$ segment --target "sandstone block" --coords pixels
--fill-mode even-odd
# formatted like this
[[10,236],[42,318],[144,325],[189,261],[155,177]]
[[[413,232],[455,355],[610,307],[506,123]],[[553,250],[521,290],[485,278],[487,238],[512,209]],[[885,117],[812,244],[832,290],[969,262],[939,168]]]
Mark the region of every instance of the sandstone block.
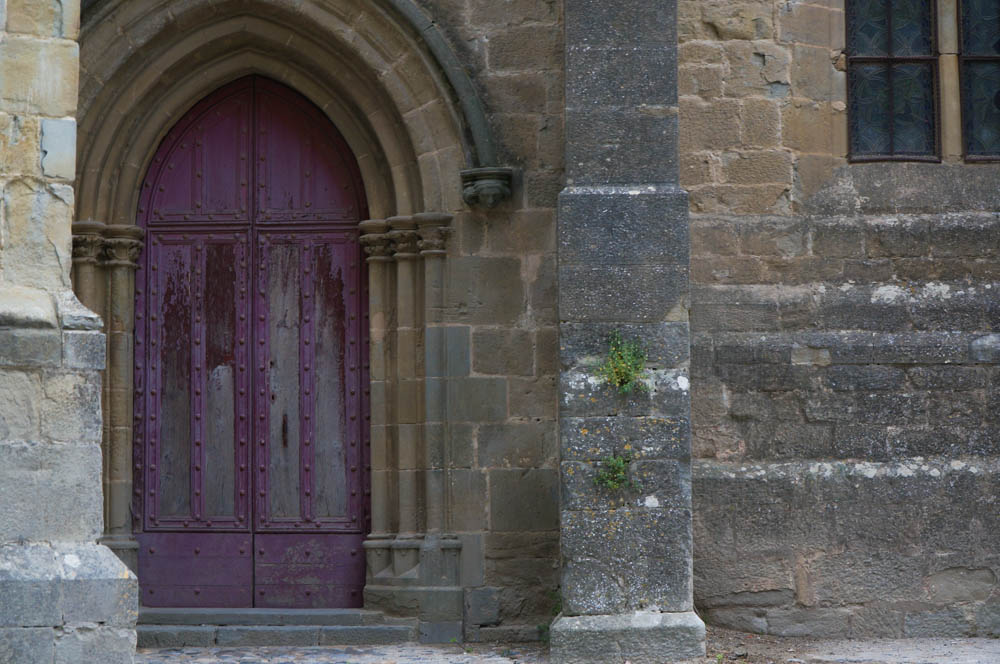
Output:
[[101,390],[100,377],[96,372],[78,373],[51,372],[44,376],[42,385],[44,393],[42,427],[42,435],[48,439],[62,441],[99,441],[101,437]]
[[725,180],[730,183],[739,184],[792,183],[792,155],[787,152],[774,150],[766,151],[727,153],[722,156],[722,167]]
[[828,104],[799,99],[795,99],[782,109],[782,139],[785,146],[799,151],[832,154],[833,144],[831,126],[832,111]]
[[792,95],[820,101],[844,101],[846,92],[845,73],[835,69],[830,49],[826,47],[815,47],[797,44],[793,48],[791,72]]
[[473,335],[473,345],[474,351],[473,368],[476,373],[488,374],[531,376],[534,372],[532,346],[532,337],[529,331],[514,329],[478,328]]
[[491,468],[533,468],[553,465],[557,457],[556,428],[552,422],[519,422],[513,423],[481,426],[478,435],[478,459],[480,467]]
[[39,377],[34,373],[12,370],[0,370],[0,440],[37,440],[40,433],[40,415],[38,405],[43,394]]
[[7,10],[6,8],[7,17],[6,30],[11,33],[21,33],[44,38],[59,37],[62,30],[62,2],[38,2],[31,0],[6,0]]
[[[38,39],[29,37],[11,36],[0,42],[0,60],[5,74],[0,81],[0,111],[22,113],[26,112],[58,117],[75,115],[78,90],[78,67],[79,49],[76,42],[68,40]],[[26,4],[35,5],[45,4],[25,0]]]
[[543,26],[520,26],[497,32],[491,37],[487,49],[488,68],[494,71],[512,70],[516,71],[558,68],[562,60],[562,32],[547,25]]
[[780,110],[777,102],[771,99],[751,97],[743,100],[740,111],[740,120],[742,145],[746,147],[773,147],[778,145],[780,138]]
[[18,115],[7,113],[0,113],[0,170],[7,176],[16,174],[27,175],[40,175],[41,143],[41,126],[38,118],[30,115]]
[[779,40],[787,42],[797,42],[810,45],[825,47],[831,50],[840,50],[844,48],[845,29],[844,24],[844,12],[836,9],[803,3],[784,5],[779,11]]
[[679,136],[681,153],[689,153],[704,150],[714,150],[735,148],[741,145],[740,130],[740,109],[738,101],[718,99],[708,103],[696,98],[687,97],[679,100],[680,125],[682,129]]
[[36,179],[22,178],[7,183],[3,191],[3,213],[5,242],[2,275],[9,283],[53,290],[67,289],[69,282],[69,267],[71,263],[71,224],[74,202],[73,187],[57,184],[49,184]]
[[489,472],[491,525],[493,531],[538,531],[555,530],[559,529],[558,504],[558,472],[553,469],[496,469]]

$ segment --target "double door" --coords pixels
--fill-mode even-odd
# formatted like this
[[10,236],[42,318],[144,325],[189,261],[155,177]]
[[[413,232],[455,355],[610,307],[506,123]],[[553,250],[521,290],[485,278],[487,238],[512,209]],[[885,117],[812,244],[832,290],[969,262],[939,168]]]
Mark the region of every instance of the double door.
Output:
[[265,607],[360,607],[364,577],[363,537],[367,530],[367,348],[363,262],[355,228],[363,206],[352,156],[325,117],[290,90],[264,79],[250,78],[226,87],[196,106],[165,140],[148,176],[139,214],[146,228],[146,250],[136,282],[136,500],[141,598],[146,606]]

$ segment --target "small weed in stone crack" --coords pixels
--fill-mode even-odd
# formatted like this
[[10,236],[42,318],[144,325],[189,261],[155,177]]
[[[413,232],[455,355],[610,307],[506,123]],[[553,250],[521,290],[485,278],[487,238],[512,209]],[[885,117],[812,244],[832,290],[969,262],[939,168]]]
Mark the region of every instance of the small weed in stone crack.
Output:
[[620,394],[627,395],[634,390],[645,391],[649,388],[641,379],[646,367],[647,355],[638,342],[624,340],[619,331],[613,331],[609,337],[609,350],[607,359],[597,370],[598,376],[617,389]]

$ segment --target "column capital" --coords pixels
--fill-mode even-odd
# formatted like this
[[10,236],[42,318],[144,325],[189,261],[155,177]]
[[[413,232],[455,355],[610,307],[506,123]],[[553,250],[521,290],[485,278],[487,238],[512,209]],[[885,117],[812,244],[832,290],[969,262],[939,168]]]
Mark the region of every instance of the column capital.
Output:
[[391,229],[388,235],[393,244],[394,255],[397,260],[408,260],[418,258],[420,249],[419,245],[420,236],[417,230],[417,223],[412,215],[391,217],[387,221]]
[[73,261],[78,264],[83,263],[96,264],[102,249],[103,243],[102,235],[106,225],[102,222],[89,220],[73,222],[72,226],[73,242]]
[[427,212],[414,215],[420,237],[419,248],[422,256],[444,256],[447,239],[451,232],[450,224],[453,218],[450,214]]
[[113,267],[125,267],[133,269],[138,268],[138,260],[143,248],[144,231],[141,227],[133,225],[109,225],[104,229],[103,260],[104,264]]
[[361,235],[359,241],[365,252],[369,263],[380,262],[392,262],[392,243],[387,233],[389,226],[385,220],[373,220],[362,221],[359,225]]

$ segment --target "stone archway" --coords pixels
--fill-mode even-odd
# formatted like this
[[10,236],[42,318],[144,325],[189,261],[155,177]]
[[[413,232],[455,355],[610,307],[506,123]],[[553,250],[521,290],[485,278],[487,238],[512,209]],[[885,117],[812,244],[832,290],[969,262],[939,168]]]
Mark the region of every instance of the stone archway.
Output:
[[106,2],[86,15],[81,40],[82,60],[74,282],[81,299],[107,320],[109,366],[105,381],[105,542],[135,570],[133,457],[134,331],[134,273],[142,236],[134,224],[141,179],[166,131],[198,100],[223,84],[249,74],[261,74],[293,88],[317,106],[338,127],[358,161],[372,220],[360,225],[371,268],[372,533],[366,544],[368,562],[367,605],[397,610],[447,604],[456,611],[435,611],[425,630],[429,640],[461,637],[461,542],[447,535],[449,521],[443,469],[443,404],[425,391],[435,370],[433,358],[444,354],[444,334],[434,334],[444,286],[445,237],[453,214],[463,213],[462,168],[481,165],[460,106],[420,35],[390,7],[356,0],[336,4],[308,2],[293,10],[281,2],[213,3],[212,2]]

